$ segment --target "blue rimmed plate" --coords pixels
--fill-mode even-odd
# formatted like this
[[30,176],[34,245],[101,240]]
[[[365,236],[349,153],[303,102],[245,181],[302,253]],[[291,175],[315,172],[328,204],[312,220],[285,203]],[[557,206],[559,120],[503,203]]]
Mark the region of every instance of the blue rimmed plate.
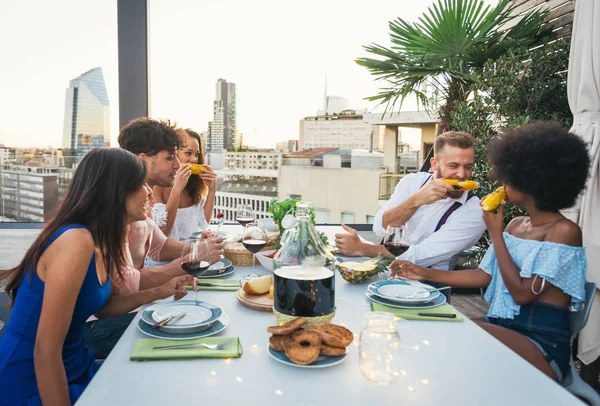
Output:
[[279,352],[275,350],[267,344],[267,350],[270,356],[277,361],[290,366],[305,368],[324,368],[333,366],[339,364],[345,360],[348,354],[347,352],[341,356],[325,356],[321,355],[312,363],[308,365],[303,365],[294,363],[288,358],[284,352]]
[[202,279],[217,278],[230,275],[234,273],[235,269],[236,268],[232,265],[222,270],[216,271],[208,271],[204,274],[200,276],[197,277],[197,279]]
[[138,329],[143,333],[151,337],[173,340],[183,340],[201,338],[211,336],[217,334],[225,329],[229,325],[230,320],[227,314],[223,314],[220,318],[207,329],[200,331],[188,333],[173,333],[165,331],[162,328],[158,330],[154,329],[149,325],[140,319],[138,323]]
[[217,272],[221,271],[223,272],[232,265],[231,261],[225,258],[222,258],[217,262],[213,264],[208,268],[207,273]]
[[[427,291],[434,289],[433,287],[417,281],[397,280],[384,280],[371,283],[368,289],[378,296],[392,302],[403,304],[409,304],[428,303],[440,296],[440,291],[430,292]],[[416,294],[415,297],[410,298],[412,294]]]
[[161,328],[161,330],[173,333],[186,333],[200,331],[206,329],[218,319],[223,313],[222,309],[218,306],[213,304],[201,301],[196,302],[192,300],[178,300],[180,301],[163,302],[150,306],[142,311],[141,318],[146,324],[153,325],[162,320],[169,315],[174,315],[185,312],[185,316],[178,319]]
[[446,296],[440,295],[435,299],[427,303],[418,303],[414,304],[398,303],[387,300],[379,296],[371,290],[367,289],[365,293],[368,299],[374,302],[389,306],[391,307],[409,309],[419,309],[434,308],[443,305],[446,301]]

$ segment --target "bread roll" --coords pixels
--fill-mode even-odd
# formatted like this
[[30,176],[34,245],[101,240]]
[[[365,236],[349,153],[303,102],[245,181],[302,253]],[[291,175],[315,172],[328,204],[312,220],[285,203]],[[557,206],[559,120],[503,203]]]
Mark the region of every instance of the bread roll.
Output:
[[264,276],[250,280],[243,285],[243,291],[249,294],[254,295],[261,295],[267,293],[273,283],[273,279],[271,275],[266,275]]

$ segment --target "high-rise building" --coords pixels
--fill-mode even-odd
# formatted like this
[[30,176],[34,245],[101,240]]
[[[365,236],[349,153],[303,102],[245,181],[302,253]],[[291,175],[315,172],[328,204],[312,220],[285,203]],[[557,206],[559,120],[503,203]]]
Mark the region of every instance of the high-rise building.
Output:
[[0,199],[0,216],[20,222],[44,222],[50,219],[58,203],[57,168],[51,168],[20,166],[11,166],[5,165],[1,168]]
[[210,151],[215,152],[225,149],[236,148],[240,148],[241,144],[241,140],[237,131],[236,110],[236,94],[235,83],[228,82],[224,79],[218,79],[216,86],[216,98],[213,104],[213,120],[210,126],[210,143],[209,147]]
[[66,92],[63,139],[63,148],[70,148],[76,155],[81,157],[94,148],[103,147],[109,143],[110,137],[110,118],[109,103],[101,66],[84,73],[70,82]]

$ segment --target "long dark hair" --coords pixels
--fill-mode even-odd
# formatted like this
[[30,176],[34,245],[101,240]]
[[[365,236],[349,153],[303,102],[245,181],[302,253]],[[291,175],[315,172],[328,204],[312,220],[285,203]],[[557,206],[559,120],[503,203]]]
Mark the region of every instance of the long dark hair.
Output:
[[48,223],[29,249],[19,265],[12,269],[0,272],[0,281],[7,279],[6,291],[14,304],[19,286],[28,272],[30,280],[41,256],[53,235],[62,227],[73,224],[85,225],[91,232],[95,245],[102,254],[104,265],[111,278],[114,265],[118,276],[122,276],[125,265],[124,245],[126,224],[126,197],[143,186],[146,173],[145,166],[139,158],[127,151],[115,148],[93,149],[83,158],[75,172],[71,184],[65,197],[54,216]]
[[[205,193],[206,186],[203,180],[198,176],[190,176],[186,185],[185,189],[191,198],[193,206],[197,205]],[[198,141],[199,147],[198,164],[205,164],[204,149],[201,137],[198,133],[190,129],[184,129],[185,133]]]

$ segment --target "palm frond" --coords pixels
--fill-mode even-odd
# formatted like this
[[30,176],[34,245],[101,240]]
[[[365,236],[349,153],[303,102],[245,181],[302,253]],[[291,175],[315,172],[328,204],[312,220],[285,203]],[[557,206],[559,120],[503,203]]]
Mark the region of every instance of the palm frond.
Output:
[[[451,93],[447,87],[450,82],[462,84],[459,89],[469,92],[469,84],[473,82],[473,70],[482,68],[487,60],[496,59],[516,47],[531,46],[541,43],[547,35],[539,28],[547,13],[546,11],[534,11],[527,14],[511,28],[503,31],[501,28],[510,18],[512,0],[500,0],[496,6],[487,5],[481,0],[436,0],[416,22],[410,23],[401,18],[397,18],[389,22],[390,40],[391,44],[388,48],[374,43],[364,47],[371,57],[358,58],[355,62],[364,67],[379,81],[387,83],[377,96],[368,97],[367,100],[378,101],[392,109],[399,102],[399,107],[410,94],[414,95],[421,104],[428,108],[430,103],[426,94],[420,90],[423,83],[430,84],[446,99],[446,103],[452,103],[451,97],[456,97],[456,88]],[[438,80],[440,76],[446,78],[442,81]]]

